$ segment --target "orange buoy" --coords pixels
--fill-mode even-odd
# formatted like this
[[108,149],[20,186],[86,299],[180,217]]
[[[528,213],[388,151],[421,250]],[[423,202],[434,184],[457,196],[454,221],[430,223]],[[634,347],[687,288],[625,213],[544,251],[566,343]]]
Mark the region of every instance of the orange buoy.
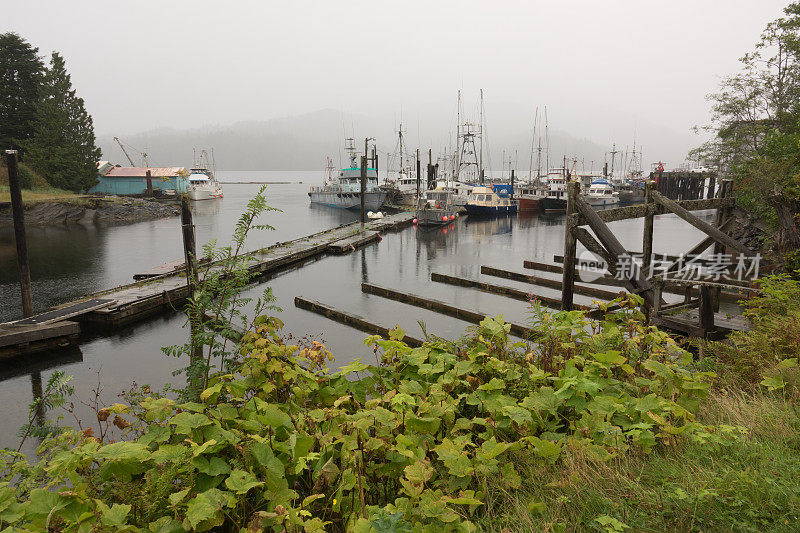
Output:
[[418,223],[418,219],[416,218],[415,218],[412,220],[413,224],[417,224]]

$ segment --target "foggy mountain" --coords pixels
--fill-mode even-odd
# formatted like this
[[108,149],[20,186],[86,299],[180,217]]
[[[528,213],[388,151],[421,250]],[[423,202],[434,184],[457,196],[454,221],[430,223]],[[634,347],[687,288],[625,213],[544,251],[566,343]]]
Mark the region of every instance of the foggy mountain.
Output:
[[[344,137],[353,137],[357,148],[362,149],[365,136],[377,138],[380,169],[386,169],[387,154],[396,152],[399,114],[375,116],[330,109],[268,120],[238,122],[228,125],[212,125],[190,129],[161,128],[134,134],[119,135],[137,166],[142,164],[140,152],[147,152],[150,166],[192,166],[193,149],[213,149],[217,168],[224,170],[315,170],[324,168],[327,156],[332,157],[337,168],[344,163]],[[645,145],[644,169],[649,171],[650,161],[663,160],[675,165],[682,162],[687,150],[700,142],[687,135],[679,135],[665,128],[608,109],[593,109],[591,123],[605,126],[586,128],[587,111],[573,107],[567,110],[548,108],[551,167],[560,165],[564,156],[577,159],[577,169],[601,168],[615,142],[618,150],[632,149],[635,134],[637,146]],[[515,104],[498,103],[485,106],[485,139],[484,166],[496,172],[509,168],[509,159],[520,176],[528,173],[533,135],[534,111]],[[433,157],[455,149],[456,103],[439,102],[401,113],[408,152],[419,148],[423,164],[427,163],[428,149],[432,149]],[[128,161],[111,135],[100,135],[97,140],[105,158],[116,164],[129,165]],[[462,121],[480,122],[478,106],[465,101]],[[544,150],[546,143],[542,119],[539,134]],[[543,149],[542,168],[547,166]]]

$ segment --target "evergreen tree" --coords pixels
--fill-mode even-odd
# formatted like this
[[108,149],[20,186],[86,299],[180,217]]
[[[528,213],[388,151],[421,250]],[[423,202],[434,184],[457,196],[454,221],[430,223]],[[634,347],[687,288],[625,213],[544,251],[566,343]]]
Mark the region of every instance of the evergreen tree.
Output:
[[40,96],[36,109],[36,118],[34,136],[28,144],[28,163],[55,187],[76,191],[87,190],[97,183],[97,163],[102,153],[96,146],[92,119],[85,109],[83,100],[77,96],[65,67],[65,60],[55,51],[51,59],[50,66],[45,73],[40,91]]
[[13,149],[20,149],[22,143],[32,137],[39,86],[44,68],[42,61],[37,55],[38,49],[33,47],[17,34],[9,32],[0,34],[0,150]]

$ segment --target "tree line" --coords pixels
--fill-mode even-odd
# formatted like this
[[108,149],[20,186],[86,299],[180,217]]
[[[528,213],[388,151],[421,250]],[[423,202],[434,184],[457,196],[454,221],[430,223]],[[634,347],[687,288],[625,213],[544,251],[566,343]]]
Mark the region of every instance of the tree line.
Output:
[[51,186],[77,192],[87,190],[97,183],[97,162],[102,155],[96,144],[92,118],[86,111],[83,99],[77,96],[63,57],[57,52],[53,52],[47,66],[39,55],[38,50],[15,32],[0,33],[0,150],[18,150],[20,160],[29,168],[44,177]]
[[717,92],[708,96],[711,106],[711,122],[704,128],[714,134],[713,138],[693,152],[690,157],[714,161],[734,181],[738,204],[771,224],[777,232],[770,246],[791,273],[800,269],[800,155],[800,2],[792,2],[784,10],[784,15],[768,24],[753,49],[740,58],[741,71],[723,79]]

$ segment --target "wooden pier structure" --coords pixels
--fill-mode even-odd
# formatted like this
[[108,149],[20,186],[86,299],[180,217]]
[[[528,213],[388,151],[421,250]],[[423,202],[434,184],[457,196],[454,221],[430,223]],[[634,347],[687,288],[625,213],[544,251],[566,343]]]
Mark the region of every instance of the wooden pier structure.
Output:
[[[180,309],[190,293],[185,272],[186,260],[168,263],[151,271],[137,274],[139,281],[95,293],[37,316],[0,325],[0,358],[36,352],[73,343],[78,337],[81,322],[109,328],[116,328],[158,314]],[[414,214],[409,212],[402,212],[362,224],[355,222],[244,254],[251,274],[258,276],[271,274],[326,254],[344,254],[379,241],[381,233],[398,230],[412,225]],[[217,268],[214,263],[206,263],[203,268],[210,269]]]

